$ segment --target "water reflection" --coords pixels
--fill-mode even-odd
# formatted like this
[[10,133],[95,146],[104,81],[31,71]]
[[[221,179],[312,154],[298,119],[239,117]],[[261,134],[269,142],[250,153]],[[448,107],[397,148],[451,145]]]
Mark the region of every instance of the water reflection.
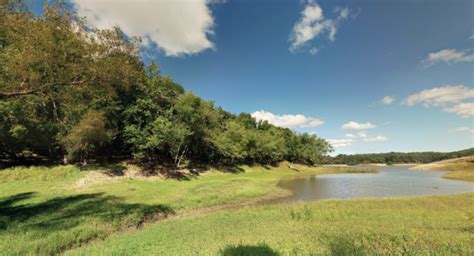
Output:
[[331,174],[314,176],[310,176],[306,178],[280,182],[281,186],[294,192],[292,196],[275,200],[278,202],[307,201],[333,198],[337,199],[358,198],[387,197],[414,195],[455,194],[469,192],[474,192],[474,184],[470,182],[451,180],[441,178],[444,172],[434,171],[418,171],[410,170],[406,167],[392,166],[388,167],[374,167],[380,172],[376,174]]

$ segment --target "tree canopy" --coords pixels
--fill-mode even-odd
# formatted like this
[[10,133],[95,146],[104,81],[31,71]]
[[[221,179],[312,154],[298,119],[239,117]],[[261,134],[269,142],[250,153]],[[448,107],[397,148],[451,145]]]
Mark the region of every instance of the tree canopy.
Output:
[[29,12],[21,0],[0,0],[0,160],[21,162],[26,158],[45,159],[51,161],[87,162],[118,158],[133,158],[143,165],[153,168],[159,166],[178,166],[186,164],[212,164],[273,163],[284,160],[311,164],[318,163],[332,148],[326,141],[314,135],[302,134],[264,122],[258,122],[247,113],[236,115],[225,111],[213,103],[185,90],[170,77],[161,75],[157,62],[145,66],[139,55],[140,39],[126,37],[119,29],[101,30],[88,27],[86,21],[60,3],[45,4],[43,17],[36,16]]
[[359,154],[349,155],[341,154],[334,157],[330,157],[326,156],[322,162],[326,164],[345,164],[354,165],[359,164],[380,163],[385,164],[408,163],[427,163],[444,160],[474,155],[474,148],[469,149],[451,152],[410,152],[406,153],[396,152],[383,153],[363,154]]

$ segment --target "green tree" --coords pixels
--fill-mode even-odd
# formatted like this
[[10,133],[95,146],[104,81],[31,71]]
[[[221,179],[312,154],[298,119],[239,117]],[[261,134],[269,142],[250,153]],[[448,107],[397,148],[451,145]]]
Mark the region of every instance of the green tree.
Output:
[[113,131],[107,127],[107,122],[103,113],[95,111],[91,111],[84,115],[78,125],[73,128],[69,134],[67,134],[63,140],[64,145],[68,153],[68,159],[74,162],[78,161],[84,165],[86,165],[89,158],[93,156],[96,156],[100,148],[104,146],[112,140],[113,136]]
[[247,158],[248,154],[247,149],[246,151],[249,138],[248,135],[249,131],[241,124],[235,120],[227,121],[224,130],[218,130],[211,134],[212,140],[213,145],[217,148],[218,154],[222,157],[222,161],[224,162],[228,161],[229,164],[239,163],[243,161]]
[[[102,109],[107,116],[115,115],[114,122],[120,120],[118,107],[122,102],[119,96],[127,94],[143,76],[143,65],[138,56],[138,48],[134,42],[126,39],[119,29],[111,30],[89,30],[83,21],[61,4],[46,4],[43,18],[36,16],[24,9],[23,1],[2,0],[0,11],[0,100],[6,109],[22,102],[28,102],[29,108],[41,112],[45,115],[28,115],[30,124],[23,124],[28,130],[25,140],[33,140],[30,136],[37,132],[27,127],[40,123],[47,128],[49,134],[54,130],[54,140],[49,142],[50,155],[59,155],[55,149],[60,145],[59,141],[78,123],[83,115],[92,109]],[[28,148],[36,153],[44,154],[43,148],[30,143]],[[16,121],[6,116],[1,117],[11,123],[4,126],[14,126]]]

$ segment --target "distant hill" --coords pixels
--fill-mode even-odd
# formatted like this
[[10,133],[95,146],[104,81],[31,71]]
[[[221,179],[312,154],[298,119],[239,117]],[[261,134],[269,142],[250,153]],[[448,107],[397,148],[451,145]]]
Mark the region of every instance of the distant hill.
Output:
[[450,159],[424,164],[418,165],[411,168],[411,169],[418,170],[451,170],[451,166],[452,167],[456,165],[470,165],[474,164],[474,156],[466,156],[468,157],[463,157]]
[[451,152],[409,152],[405,153],[401,152],[377,153],[369,154],[357,154],[349,155],[341,154],[334,157],[329,156],[324,158],[323,163],[326,164],[345,164],[352,165],[373,163],[388,164],[415,163],[428,163],[450,159],[469,156],[474,156],[474,148],[470,148],[468,149]]

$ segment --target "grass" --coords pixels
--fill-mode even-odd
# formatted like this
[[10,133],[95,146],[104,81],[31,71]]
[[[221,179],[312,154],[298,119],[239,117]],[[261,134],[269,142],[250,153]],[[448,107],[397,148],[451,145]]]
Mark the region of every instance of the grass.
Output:
[[442,177],[444,178],[462,180],[470,181],[474,182],[474,163],[472,162],[465,162],[461,163],[455,163],[447,165],[441,169],[448,172]]
[[[177,180],[153,178],[131,178],[117,172],[123,171],[124,167],[113,166],[96,168],[92,167],[82,171],[74,166],[44,167],[20,167],[0,170],[0,255],[45,255],[58,254],[70,249],[81,246],[94,240],[103,239],[113,233],[140,228],[144,222],[150,222],[177,213],[227,204],[237,204],[258,198],[265,198],[288,195],[289,192],[277,186],[279,180],[305,175],[323,173],[358,172],[372,172],[372,170],[358,170],[335,168],[313,168],[297,165],[298,171],[289,169],[287,162],[274,167],[260,166],[243,166],[209,171],[199,176],[191,177],[187,180]],[[93,183],[79,186],[83,180],[95,179]]]
[[413,169],[420,170],[440,170],[446,172],[443,178],[461,180],[474,182],[474,156],[467,156],[469,157],[464,157],[446,160],[425,164],[420,165],[413,167]]
[[166,221],[158,224],[150,225],[141,230],[121,235],[115,235],[104,240],[76,250],[70,251],[66,255],[128,255],[132,254],[147,255],[403,255],[472,255],[474,251],[474,197],[472,193],[462,195],[383,199],[335,200],[304,203],[246,207],[238,210],[226,210],[205,215]]

